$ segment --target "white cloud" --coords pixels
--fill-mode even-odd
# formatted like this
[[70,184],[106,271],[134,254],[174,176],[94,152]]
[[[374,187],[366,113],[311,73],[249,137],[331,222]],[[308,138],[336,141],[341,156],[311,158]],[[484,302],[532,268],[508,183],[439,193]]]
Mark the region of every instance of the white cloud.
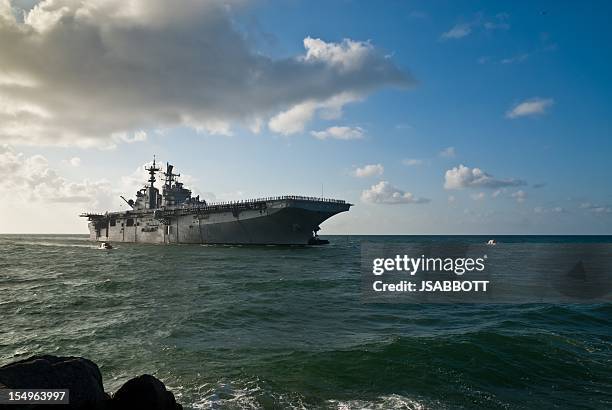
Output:
[[448,197],[448,201],[449,203],[453,203],[456,202],[456,197],[453,195],[449,195]]
[[511,194],[512,197],[516,199],[516,201],[520,203],[524,202],[527,198],[527,194],[526,192],[522,190],[519,190]]
[[352,71],[361,68],[374,50],[373,46],[368,42],[354,41],[350,39],[345,39],[340,43],[328,43],[320,39],[315,39],[308,37],[302,41],[306,50],[306,54],[302,59],[308,62],[322,62],[331,66],[337,67],[345,71]]
[[454,147],[447,147],[439,153],[439,156],[449,158],[455,157],[456,156],[456,152]]
[[[268,125],[269,129],[279,134],[288,135],[303,132],[307,123],[313,119],[316,114],[322,119],[329,120],[336,119],[341,117],[343,108],[348,103],[360,101],[361,97],[351,93],[342,93],[323,101],[308,101],[296,105],[285,111],[283,111],[270,118]],[[331,127],[334,128],[349,128],[347,127]]]
[[357,177],[362,178],[382,175],[384,172],[384,167],[380,164],[369,164],[362,167],[355,169],[353,175]]
[[514,179],[497,179],[478,168],[470,168],[461,164],[458,166],[446,171],[445,178],[444,189],[451,189],[476,188],[496,188],[512,186],[518,186],[525,185],[525,181]]
[[270,119],[268,126],[269,125],[270,130],[284,135],[288,135],[304,131],[305,126],[313,117],[318,106],[316,102],[312,101],[308,101],[297,105],[296,105],[286,111],[279,113]]
[[[10,195],[12,201],[17,203],[21,202],[68,203],[77,203],[90,206],[95,206],[108,201],[111,193],[111,186],[106,180],[94,181],[85,180],[78,182],[70,181],[60,176],[55,170],[50,167],[47,159],[41,155],[26,156],[22,153],[16,152],[8,146],[0,146],[0,173],[5,176],[0,181],[0,192],[5,196]],[[78,167],[80,159],[75,157],[68,162]]]
[[15,18],[23,11],[11,9],[13,4],[0,0],[0,135],[0,142],[22,145],[103,146],[142,140],[145,136],[139,131],[185,126],[204,132],[229,135],[235,126],[253,129],[253,124],[270,122],[270,129],[282,133],[299,132],[313,116],[339,118],[346,103],[359,100],[381,87],[406,87],[414,82],[411,76],[397,66],[371,43],[346,39],[337,43],[307,37],[304,41],[304,54],[275,59],[257,52],[249,41],[236,27],[235,16],[243,10],[244,2],[239,0],[215,1],[183,0],[180,7],[164,0],[43,0],[26,13],[24,18]]
[[534,212],[539,214],[552,213],[563,213],[567,212],[564,208],[559,206],[550,208],[547,208],[539,206],[534,208]]
[[332,126],[325,130],[319,131],[312,131],[311,133],[315,138],[323,140],[326,139],[333,139],[346,140],[361,139],[365,136],[365,132],[362,128],[358,127],[336,126]]
[[417,166],[422,164],[423,162],[423,160],[417,159],[405,159],[402,161],[404,165],[409,166]]
[[441,35],[441,39],[447,40],[448,39],[459,39],[467,36],[471,33],[472,29],[471,24],[467,23],[462,23],[454,26],[449,30]]
[[496,30],[507,30],[511,27],[508,21],[509,15],[506,13],[499,13],[492,18],[486,20],[482,13],[477,13],[470,22],[456,24],[456,25],[446,32],[442,33],[440,37],[441,40],[457,39],[463,38],[471,34],[475,29]]
[[506,117],[512,119],[528,116],[533,116],[542,115],[546,113],[547,109],[553,105],[554,101],[553,99],[549,99],[533,98],[533,99],[522,102],[516,105],[511,109],[506,112]]
[[580,209],[583,209],[596,214],[608,214],[612,213],[612,207],[603,205],[588,203],[590,202],[580,203]]
[[385,180],[378,183],[363,191],[361,195],[361,200],[366,203],[385,204],[412,204],[410,203],[418,204],[430,202],[430,200],[426,198],[417,198],[412,193],[406,192],[395,187]]

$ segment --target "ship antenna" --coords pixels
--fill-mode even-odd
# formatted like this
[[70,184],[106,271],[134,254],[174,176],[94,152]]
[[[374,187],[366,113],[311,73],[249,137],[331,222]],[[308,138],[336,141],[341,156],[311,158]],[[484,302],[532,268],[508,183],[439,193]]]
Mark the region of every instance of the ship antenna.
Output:
[[154,182],[156,181],[155,174],[156,172],[160,170],[160,168],[156,167],[156,159],[154,154],[154,159],[153,164],[151,167],[147,168],[145,166],[145,170],[149,171],[150,177],[148,181],[149,183],[150,181],[151,187],[154,187]]
[[171,186],[173,181],[175,181],[175,177],[179,177],[181,175],[173,173],[173,165],[172,165],[167,162],[166,168],[166,172],[164,173],[166,184],[169,188]]

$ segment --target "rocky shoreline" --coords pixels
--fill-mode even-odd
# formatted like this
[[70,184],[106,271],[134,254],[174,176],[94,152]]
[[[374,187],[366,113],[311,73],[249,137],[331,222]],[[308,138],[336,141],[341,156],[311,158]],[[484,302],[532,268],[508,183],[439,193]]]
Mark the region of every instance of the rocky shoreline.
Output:
[[0,389],[69,389],[70,405],[29,404],[19,405],[5,405],[11,409],[40,409],[49,410],[53,408],[72,409],[112,410],[121,409],[179,410],[183,407],[175,401],[174,394],[166,389],[165,385],[155,377],[147,374],[139,376],[129,380],[124,384],[112,395],[104,391],[102,375],[97,365],[91,360],[79,357],[61,357],[50,355],[38,355],[0,367]]

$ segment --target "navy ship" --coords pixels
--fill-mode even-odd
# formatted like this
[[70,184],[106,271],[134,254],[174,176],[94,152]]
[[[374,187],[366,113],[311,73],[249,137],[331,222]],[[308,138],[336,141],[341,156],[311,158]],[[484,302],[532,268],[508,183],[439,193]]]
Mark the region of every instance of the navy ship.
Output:
[[283,196],[224,202],[210,203],[196,196],[179,181],[180,174],[175,174],[173,165],[166,163],[161,193],[155,186],[157,172],[161,171],[154,160],[152,166],[146,168],[149,174],[148,185],[137,191],[135,200],[120,196],[131,208],[126,211],[80,214],[88,219],[88,226],[91,240],[99,242],[116,242],[166,244],[247,244],[314,245],[328,243],[317,236],[321,223],[336,214],[349,210],[352,205],[343,200],[298,196]]

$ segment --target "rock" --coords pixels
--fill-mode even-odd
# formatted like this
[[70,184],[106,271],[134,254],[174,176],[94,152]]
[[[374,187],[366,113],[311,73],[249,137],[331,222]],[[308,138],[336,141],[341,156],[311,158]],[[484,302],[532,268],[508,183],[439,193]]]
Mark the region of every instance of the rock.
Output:
[[48,355],[35,356],[0,367],[0,383],[8,388],[23,389],[69,389],[70,408],[91,409],[104,408],[105,402],[110,398],[104,391],[101,372],[95,363],[87,359],[76,357],[60,357]]
[[167,390],[162,382],[153,376],[146,374],[127,381],[114,395],[112,400],[113,404],[113,408],[122,409],[139,409],[162,410],[182,410],[182,406],[176,403],[173,393]]
[[[182,406],[176,403],[173,393],[167,390],[162,382],[153,376],[146,374],[129,380],[115,393],[112,399],[104,390],[101,372],[95,363],[87,359],[76,357],[60,357],[48,355],[35,356],[0,367],[0,387],[16,389],[69,389],[70,405],[56,405],[62,409],[95,410],[130,410],[135,409],[158,410],[182,410]],[[40,405],[10,406],[16,408],[51,410],[56,406]]]

